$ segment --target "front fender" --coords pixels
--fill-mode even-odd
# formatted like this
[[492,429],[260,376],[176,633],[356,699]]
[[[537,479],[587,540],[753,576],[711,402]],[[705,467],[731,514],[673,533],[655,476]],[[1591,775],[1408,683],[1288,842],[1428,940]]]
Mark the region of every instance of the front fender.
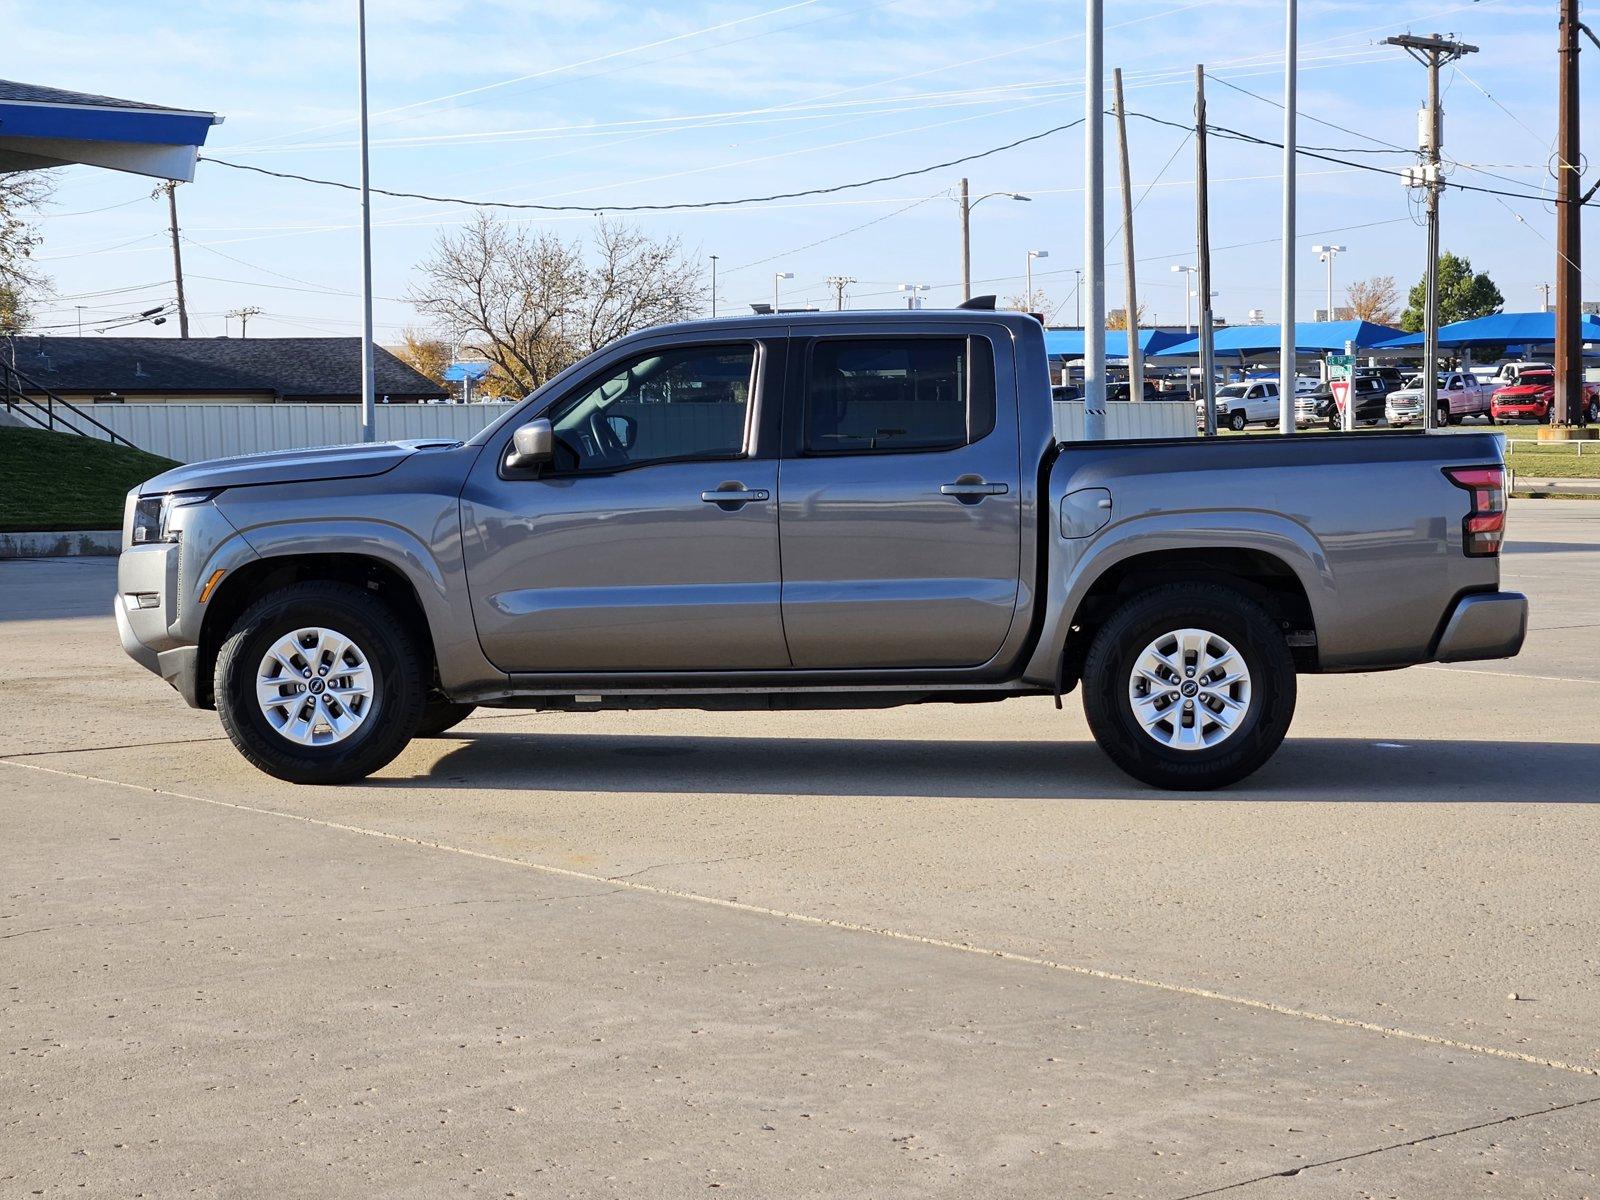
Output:
[[1034,684],[1052,684],[1067,643],[1073,618],[1087,593],[1106,571],[1136,556],[1165,551],[1247,550],[1269,554],[1283,562],[1298,579],[1309,600],[1317,627],[1322,629],[1334,582],[1326,549],[1309,529],[1281,514],[1244,508],[1142,514],[1112,523],[1092,539],[1051,538],[1048,591],[1050,609],[1033,656],[1023,675]]
[[[454,498],[442,503],[438,497],[395,496],[389,518],[347,515],[322,517],[286,515],[283,519],[249,521],[236,519],[243,537],[261,559],[321,555],[366,557],[386,564],[407,580],[414,591],[428,625],[443,690],[453,695],[505,686],[506,677],[483,657],[467,598],[467,586],[460,553],[459,519]],[[427,530],[426,538],[416,530]]]

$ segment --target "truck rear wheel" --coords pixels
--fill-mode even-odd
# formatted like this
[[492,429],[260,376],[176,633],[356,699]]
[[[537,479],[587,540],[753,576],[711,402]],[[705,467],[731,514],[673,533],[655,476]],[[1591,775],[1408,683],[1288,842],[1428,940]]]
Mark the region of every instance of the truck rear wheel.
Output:
[[1165,584],[1135,597],[1114,613],[1094,638],[1083,672],[1085,713],[1098,744],[1119,767],[1142,782],[1167,789],[1202,790],[1227,786],[1253,773],[1277,750],[1292,720],[1296,697],[1296,671],[1284,637],[1268,614],[1251,599],[1222,585],[1206,583]]
[[215,695],[224,730],[242,755],[262,771],[293,783],[338,784],[363,778],[393,760],[411,739],[420,719],[426,693],[420,658],[412,637],[390,609],[368,592],[340,582],[303,582],[269,594],[238,617],[221,648],[216,664]]

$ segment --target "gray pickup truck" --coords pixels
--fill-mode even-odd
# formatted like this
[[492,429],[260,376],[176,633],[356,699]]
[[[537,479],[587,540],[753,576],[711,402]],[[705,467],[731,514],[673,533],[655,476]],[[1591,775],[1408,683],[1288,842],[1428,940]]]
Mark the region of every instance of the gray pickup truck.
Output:
[[1069,442],[1057,438],[1041,325],[1025,314],[923,311],[745,318],[654,328],[619,341],[567,370],[467,443],[416,442],[310,449],[187,465],[153,479],[128,497],[115,612],[124,648],[196,706],[216,708],[235,747],[263,771],[294,782],[334,783],[360,779],[391,761],[413,737],[439,735],[478,706],[550,710],[856,708],[1062,695],[1081,685],[1090,728],[1110,758],[1139,780],[1171,789],[1220,787],[1250,774],[1274,753],[1292,721],[1298,673],[1369,671],[1517,654],[1525,633],[1526,599],[1499,589],[1498,557],[1505,517],[1501,451],[1494,436],[1409,434]]

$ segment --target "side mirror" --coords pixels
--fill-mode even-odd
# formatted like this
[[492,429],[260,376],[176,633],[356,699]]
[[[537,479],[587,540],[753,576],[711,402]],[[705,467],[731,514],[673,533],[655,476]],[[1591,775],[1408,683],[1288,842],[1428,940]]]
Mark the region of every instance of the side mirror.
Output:
[[623,414],[612,414],[605,418],[608,426],[620,447],[624,450],[632,449],[635,444],[637,436],[637,421],[634,417]]
[[540,418],[528,422],[520,426],[514,431],[510,448],[506,456],[505,465],[508,469],[521,470],[532,469],[550,461],[554,453],[554,436],[552,424],[548,419]]

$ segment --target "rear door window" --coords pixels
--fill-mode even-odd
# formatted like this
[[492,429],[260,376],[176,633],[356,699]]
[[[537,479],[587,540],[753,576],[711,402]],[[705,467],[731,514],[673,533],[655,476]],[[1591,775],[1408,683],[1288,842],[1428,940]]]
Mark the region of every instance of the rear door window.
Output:
[[802,449],[812,455],[931,451],[956,448],[977,441],[993,430],[995,421],[995,373],[992,348],[986,338],[845,338],[816,340],[811,350]]

